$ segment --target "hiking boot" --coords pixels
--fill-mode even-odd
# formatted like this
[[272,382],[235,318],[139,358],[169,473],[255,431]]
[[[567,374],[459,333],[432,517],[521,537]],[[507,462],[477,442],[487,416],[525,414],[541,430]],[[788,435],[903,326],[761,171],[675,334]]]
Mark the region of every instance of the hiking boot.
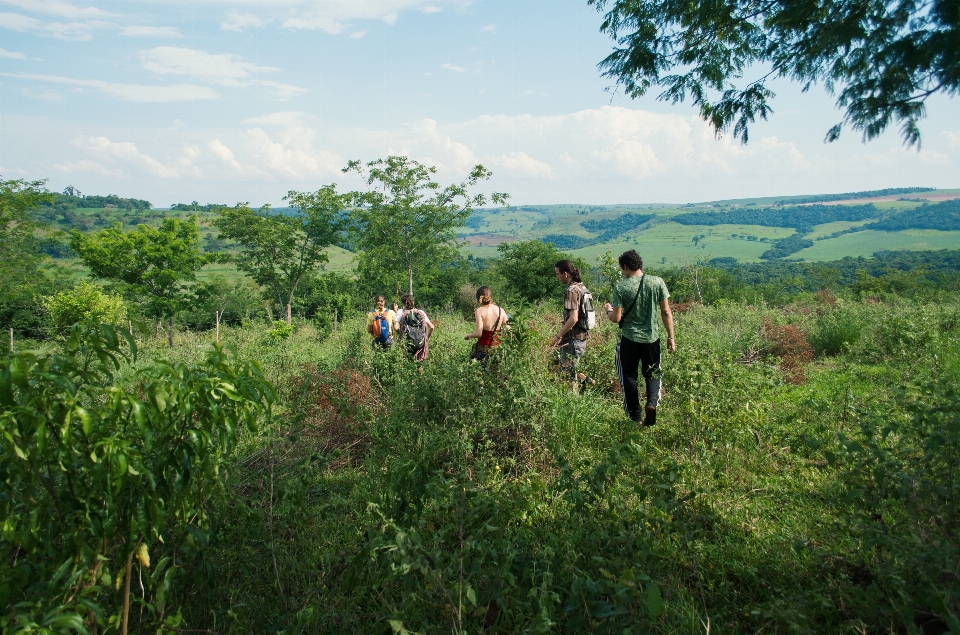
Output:
[[643,426],[652,426],[656,424],[656,418],[657,412],[656,408],[645,408],[645,418],[643,422]]

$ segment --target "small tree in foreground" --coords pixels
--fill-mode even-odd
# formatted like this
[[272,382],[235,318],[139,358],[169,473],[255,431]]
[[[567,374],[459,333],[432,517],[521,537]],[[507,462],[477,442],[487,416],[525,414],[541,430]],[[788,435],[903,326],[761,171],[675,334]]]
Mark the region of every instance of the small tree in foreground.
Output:
[[79,322],[86,320],[101,323],[116,325],[126,317],[126,311],[121,296],[103,292],[98,286],[82,280],[74,287],[43,298],[44,307],[49,311],[51,320],[55,329],[62,331]]
[[223,500],[228,457],[242,429],[254,430],[259,416],[268,411],[275,393],[256,364],[240,363],[219,345],[198,365],[156,363],[137,373],[135,383],[123,380],[121,369],[137,357],[133,336],[110,326],[81,323],[73,327],[61,352],[28,352],[0,355],[0,516],[3,520],[0,549],[0,628],[1,632],[68,633],[175,631],[180,624],[177,612],[169,610],[166,601],[184,563],[202,559],[211,529],[213,504]]
[[496,204],[505,204],[510,195],[495,192],[488,198],[483,194],[470,195],[468,190],[493,175],[481,165],[477,165],[463,182],[442,188],[432,179],[437,170],[403,156],[392,156],[366,164],[366,168],[358,161],[351,161],[343,172],[354,171],[364,177],[369,189],[365,192],[352,193],[355,242],[361,253],[361,259],[377,267],[406,273],[408,292],[413,293],[414,270],[433,269],[441,264],[454,261],[457,257],[456,229],[463,225],[475,207],[482,206],[489,200]]
[[[280,308],[289,307],[301,282],[321,264],[328,261],[326,250],[339,239],[348,224],[347,197],[336,193],[336,185],[328,185],[312,193],[290,191],[285,199],[298,211],[290,215],[271,213],[268,206],[256,211],[245,205],[219,209],[219,217],[215,222],[222,236],[239,242],[245,250],[236,258],[237,266],[259,284],[268,289]],[[285,319],[290,323],[290,316],[288,312]]]
[[170,218],[164,219],[160,227],[141,225],[135,230],[127,232],[118,224],[90,235],[73,230],[70,239],[71,246],[95,278],[118,282],[129,298],[145,302],[144,307],[147,315],[156,318],[172,316],[186,297],[185,282],[193,281],[198,270],[206,264],[218,260],[218,254],[202,254],[199,247],[199,233],[195,217],[191,216],[187,221]]

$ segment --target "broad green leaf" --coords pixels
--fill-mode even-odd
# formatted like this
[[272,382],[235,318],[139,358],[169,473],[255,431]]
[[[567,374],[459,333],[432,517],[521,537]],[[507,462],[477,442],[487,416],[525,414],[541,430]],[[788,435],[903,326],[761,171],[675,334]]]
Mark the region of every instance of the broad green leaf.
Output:
[[655,618],[658,617],[663,613],[664,605],[659,587],[657,584],[652,584],[648,586],[645,596],[645,601],[646,607],[651,616]]

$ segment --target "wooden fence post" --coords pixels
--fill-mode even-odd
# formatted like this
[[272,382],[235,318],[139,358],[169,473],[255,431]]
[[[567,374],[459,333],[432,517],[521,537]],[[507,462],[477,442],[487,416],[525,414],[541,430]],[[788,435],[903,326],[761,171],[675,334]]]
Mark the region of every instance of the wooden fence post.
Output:
[[334,314],[333,327],[334,334],[336,334],[337,330],[338,318],[338,308],[335,308]]
[[167,332],[168,338],[168,343],[170,348],[174,348],[174,339],[173,335],[174,323],[173,317],[170,317],[168,324],[169,327]]
[[220,323],[221,315],[219,311],[216,311],[216,342],[219,343],[219,339]]

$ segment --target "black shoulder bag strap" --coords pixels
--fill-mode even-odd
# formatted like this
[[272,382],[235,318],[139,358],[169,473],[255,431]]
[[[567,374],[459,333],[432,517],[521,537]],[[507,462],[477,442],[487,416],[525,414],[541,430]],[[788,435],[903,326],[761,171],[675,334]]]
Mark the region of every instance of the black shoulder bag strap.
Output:
[[498,307],[499,312],[497,320],[495,323],[493,331],[498,332],[502,326],[501,319],[503,316],[503,312],[502,307]]
[[645,273],[641,275],[640,285],[638,285],[638,289],[633,301],[628,309],[622,314],[620,319],[618,323],[618,327],[622,329],[624,320],[626,316],[635,306],[638,300],[640,294],[642,290]]

